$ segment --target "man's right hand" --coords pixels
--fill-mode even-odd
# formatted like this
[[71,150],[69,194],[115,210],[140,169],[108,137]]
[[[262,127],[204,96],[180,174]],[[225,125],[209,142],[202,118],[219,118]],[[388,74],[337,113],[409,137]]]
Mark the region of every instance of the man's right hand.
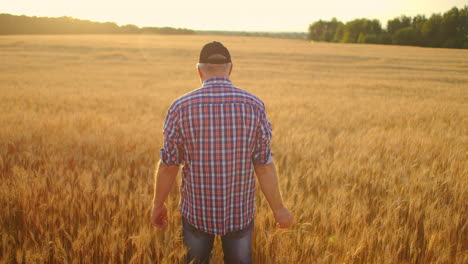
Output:
[[293,217],[290,211],[285,207],[282,208],[275,211],[274,212],[274,216],[280,228],[286,228],[292,225],[293,221]]
[[157,227],[161,229],[165,229],[167,225],[167,209],[165,205],[163,204],[162,206],[158,206],[154,205],[153,208],[151,220],[152,224]]

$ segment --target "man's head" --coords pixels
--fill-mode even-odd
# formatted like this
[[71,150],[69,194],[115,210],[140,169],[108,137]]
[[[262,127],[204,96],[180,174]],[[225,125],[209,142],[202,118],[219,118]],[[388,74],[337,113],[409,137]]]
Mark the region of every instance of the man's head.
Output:
[[200,53],[199,62],[197,66],[201,81],[203,82],[209,78],[220,77],[228,78],[230,76],[232,69],[232,64],[231,57],[229,52],[225,46],[219,42],[215,41],[205,44]]

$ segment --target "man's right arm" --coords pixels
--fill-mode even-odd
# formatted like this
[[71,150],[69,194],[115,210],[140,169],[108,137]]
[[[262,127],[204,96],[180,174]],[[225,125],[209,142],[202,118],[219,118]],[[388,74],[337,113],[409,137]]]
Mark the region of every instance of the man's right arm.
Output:
[[289,210],[284,206],[279,188],[278,178],[274,162],[271,162],[265,165],[254,165],[255,170],[261,189],[265,196],[274,214],[275,219],[278,223],[281,228],[286,228],[290,226],[293,222],[293,218]]

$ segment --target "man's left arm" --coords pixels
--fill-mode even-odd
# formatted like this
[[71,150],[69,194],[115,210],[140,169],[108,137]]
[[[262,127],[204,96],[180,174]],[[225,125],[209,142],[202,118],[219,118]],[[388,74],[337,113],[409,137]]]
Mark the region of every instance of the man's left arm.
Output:
[[153,225],[159,228],[163,229],[167,227],[167,209],[165,205],[165,202],[175,182],[176,177],[179,169],[179,165],[167,165],[162,162],[159,162],[158,169],[156,173],[155,180],[154,195],[153,204],[153,208],[151,221]]

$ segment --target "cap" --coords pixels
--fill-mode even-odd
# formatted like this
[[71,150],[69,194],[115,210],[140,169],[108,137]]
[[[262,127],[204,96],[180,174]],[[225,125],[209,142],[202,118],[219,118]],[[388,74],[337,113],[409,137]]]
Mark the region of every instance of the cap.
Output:
[[221,64],[230,63],[231,61],[231,57],[229,52],[225,46],[222,43],[215,41],[205,44],[200,53],[199,62],[200,63]]

